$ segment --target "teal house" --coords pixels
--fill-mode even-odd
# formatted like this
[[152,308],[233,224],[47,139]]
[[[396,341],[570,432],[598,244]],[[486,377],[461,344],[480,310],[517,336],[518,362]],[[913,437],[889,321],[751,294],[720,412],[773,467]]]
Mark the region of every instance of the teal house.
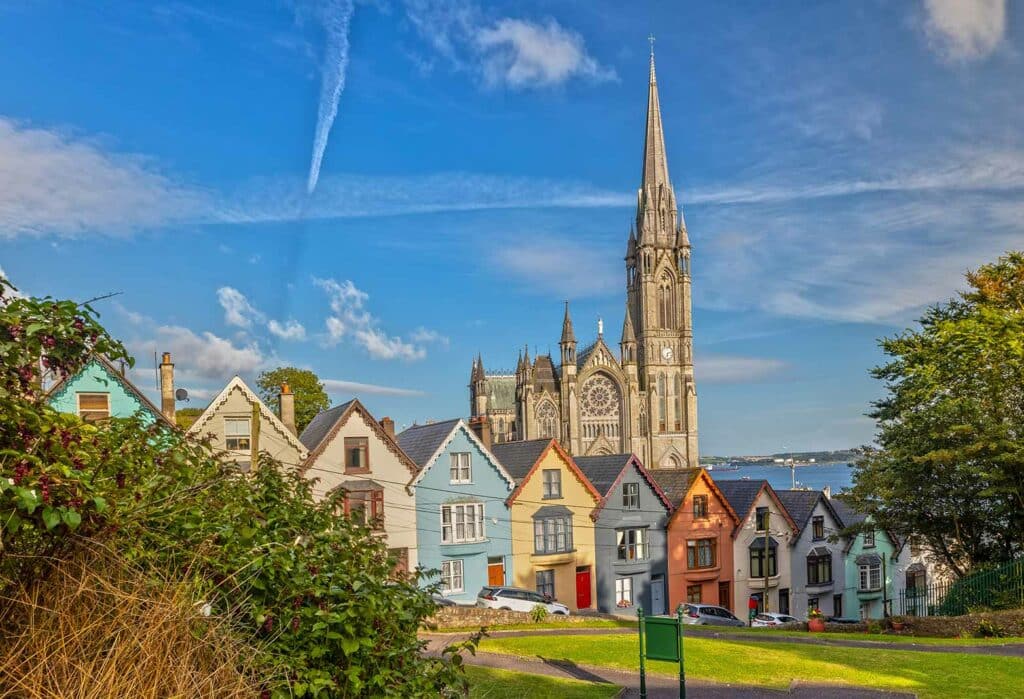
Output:
[[126,377],[118,367],[100,355],[94,355],[77,373],[67,376],[50,388],[47,394],[47,403],[57,411],[79,415],[83,420],[90,421],[104,420],[113,417],[125,418],[136,415],[147,425],[160,421],[173,426],[160,410],[133,384]]
[[[897,585],[902,544],[896,537],[881,529],[866,529],[848,537],[844,553],[845,580],[842,605],[844,616],[865,619],[880,619],[894,613],[893,599],[898,593]],[[834,510],[840,519],[844,528],[871,523],[871,518],[852,509],[839,495],[830,500]]]
[[410,427],[396,436],[399,446],[420,469],[409,485],[415,496],[419,566],[430,573],[421,580],[423,585],[440,583],[441,595],[461,605],[473,605],[481,588],[488,585],[506,585],[512,580],[510,513],[504,502],[514,488],[514,481],[484,444],[462,419]]

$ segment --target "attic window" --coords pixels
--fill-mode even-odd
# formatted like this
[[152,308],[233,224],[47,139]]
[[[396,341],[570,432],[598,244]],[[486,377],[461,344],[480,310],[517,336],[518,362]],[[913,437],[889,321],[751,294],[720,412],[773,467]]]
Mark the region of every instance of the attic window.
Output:
[[347,437],[344,439],[345,467],[346,473],[359,472],[369,472],[368,444],[369,440],[365,437]]
[[247,451],[251,449],[251,418],[225,418],[225,435],[226,449],[230,451]]
[[79,416],[83,421],[92,422],[109,419],[110,415],[110,402],[108,393],[78,393],[77,395]]

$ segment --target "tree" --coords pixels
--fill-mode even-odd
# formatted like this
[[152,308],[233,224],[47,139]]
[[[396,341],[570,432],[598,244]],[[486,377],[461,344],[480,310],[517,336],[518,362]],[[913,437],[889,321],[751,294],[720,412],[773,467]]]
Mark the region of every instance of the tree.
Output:
[[187,430],[205,410],[202,408],[183,408],[176,411],[176,424],[182,429]]
[[296,428],[300,433],[318,413],[330,407],[330,401],[318,376],[313,371],[291,367],[279,367],[279,368],[261,373],[257,379],[257,384],[261,399],[270,406],[276,406],[282,383],[287,383],[294,394]]
[[852,497],[857,506],[874,517],[878,525],[902,536],[918,535],[927,549],[961,576],[972,568],[1008,560],[1024,552],[1024,253],[1013,252],[966,275],[969,289],[945,304],[931,308],[920,321],[920,327],[879,342],[889,361],[871,372],[886,383],[887,396],[876,402],[870,416],[878,421],[877,448],[869,448],[856,467]]

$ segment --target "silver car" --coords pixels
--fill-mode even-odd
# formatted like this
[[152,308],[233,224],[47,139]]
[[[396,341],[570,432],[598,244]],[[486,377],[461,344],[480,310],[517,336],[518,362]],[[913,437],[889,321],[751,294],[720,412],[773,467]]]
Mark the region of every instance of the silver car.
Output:
[[684,604],[683,609],[683,622],[695,625],[717,625],[722,626],[745,627],[745,623],[739,619],[728,610],[719,606],[700,604]]
[[520,588],[488,586],[481,589],[478,595],[476,606],[512,611],[531,612],[535,606],[540,605],[546,609],[550,614],[569,615],[569,610],[566,605],[534,591]]

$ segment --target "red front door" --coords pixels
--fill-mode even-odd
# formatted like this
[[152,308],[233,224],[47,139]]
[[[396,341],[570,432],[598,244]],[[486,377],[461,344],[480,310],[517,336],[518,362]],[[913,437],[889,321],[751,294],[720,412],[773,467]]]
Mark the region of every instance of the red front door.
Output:
[[578,568],[576,574],[576,607],[579,609],[585,609],[591,607],[591,576],[590,567]]

